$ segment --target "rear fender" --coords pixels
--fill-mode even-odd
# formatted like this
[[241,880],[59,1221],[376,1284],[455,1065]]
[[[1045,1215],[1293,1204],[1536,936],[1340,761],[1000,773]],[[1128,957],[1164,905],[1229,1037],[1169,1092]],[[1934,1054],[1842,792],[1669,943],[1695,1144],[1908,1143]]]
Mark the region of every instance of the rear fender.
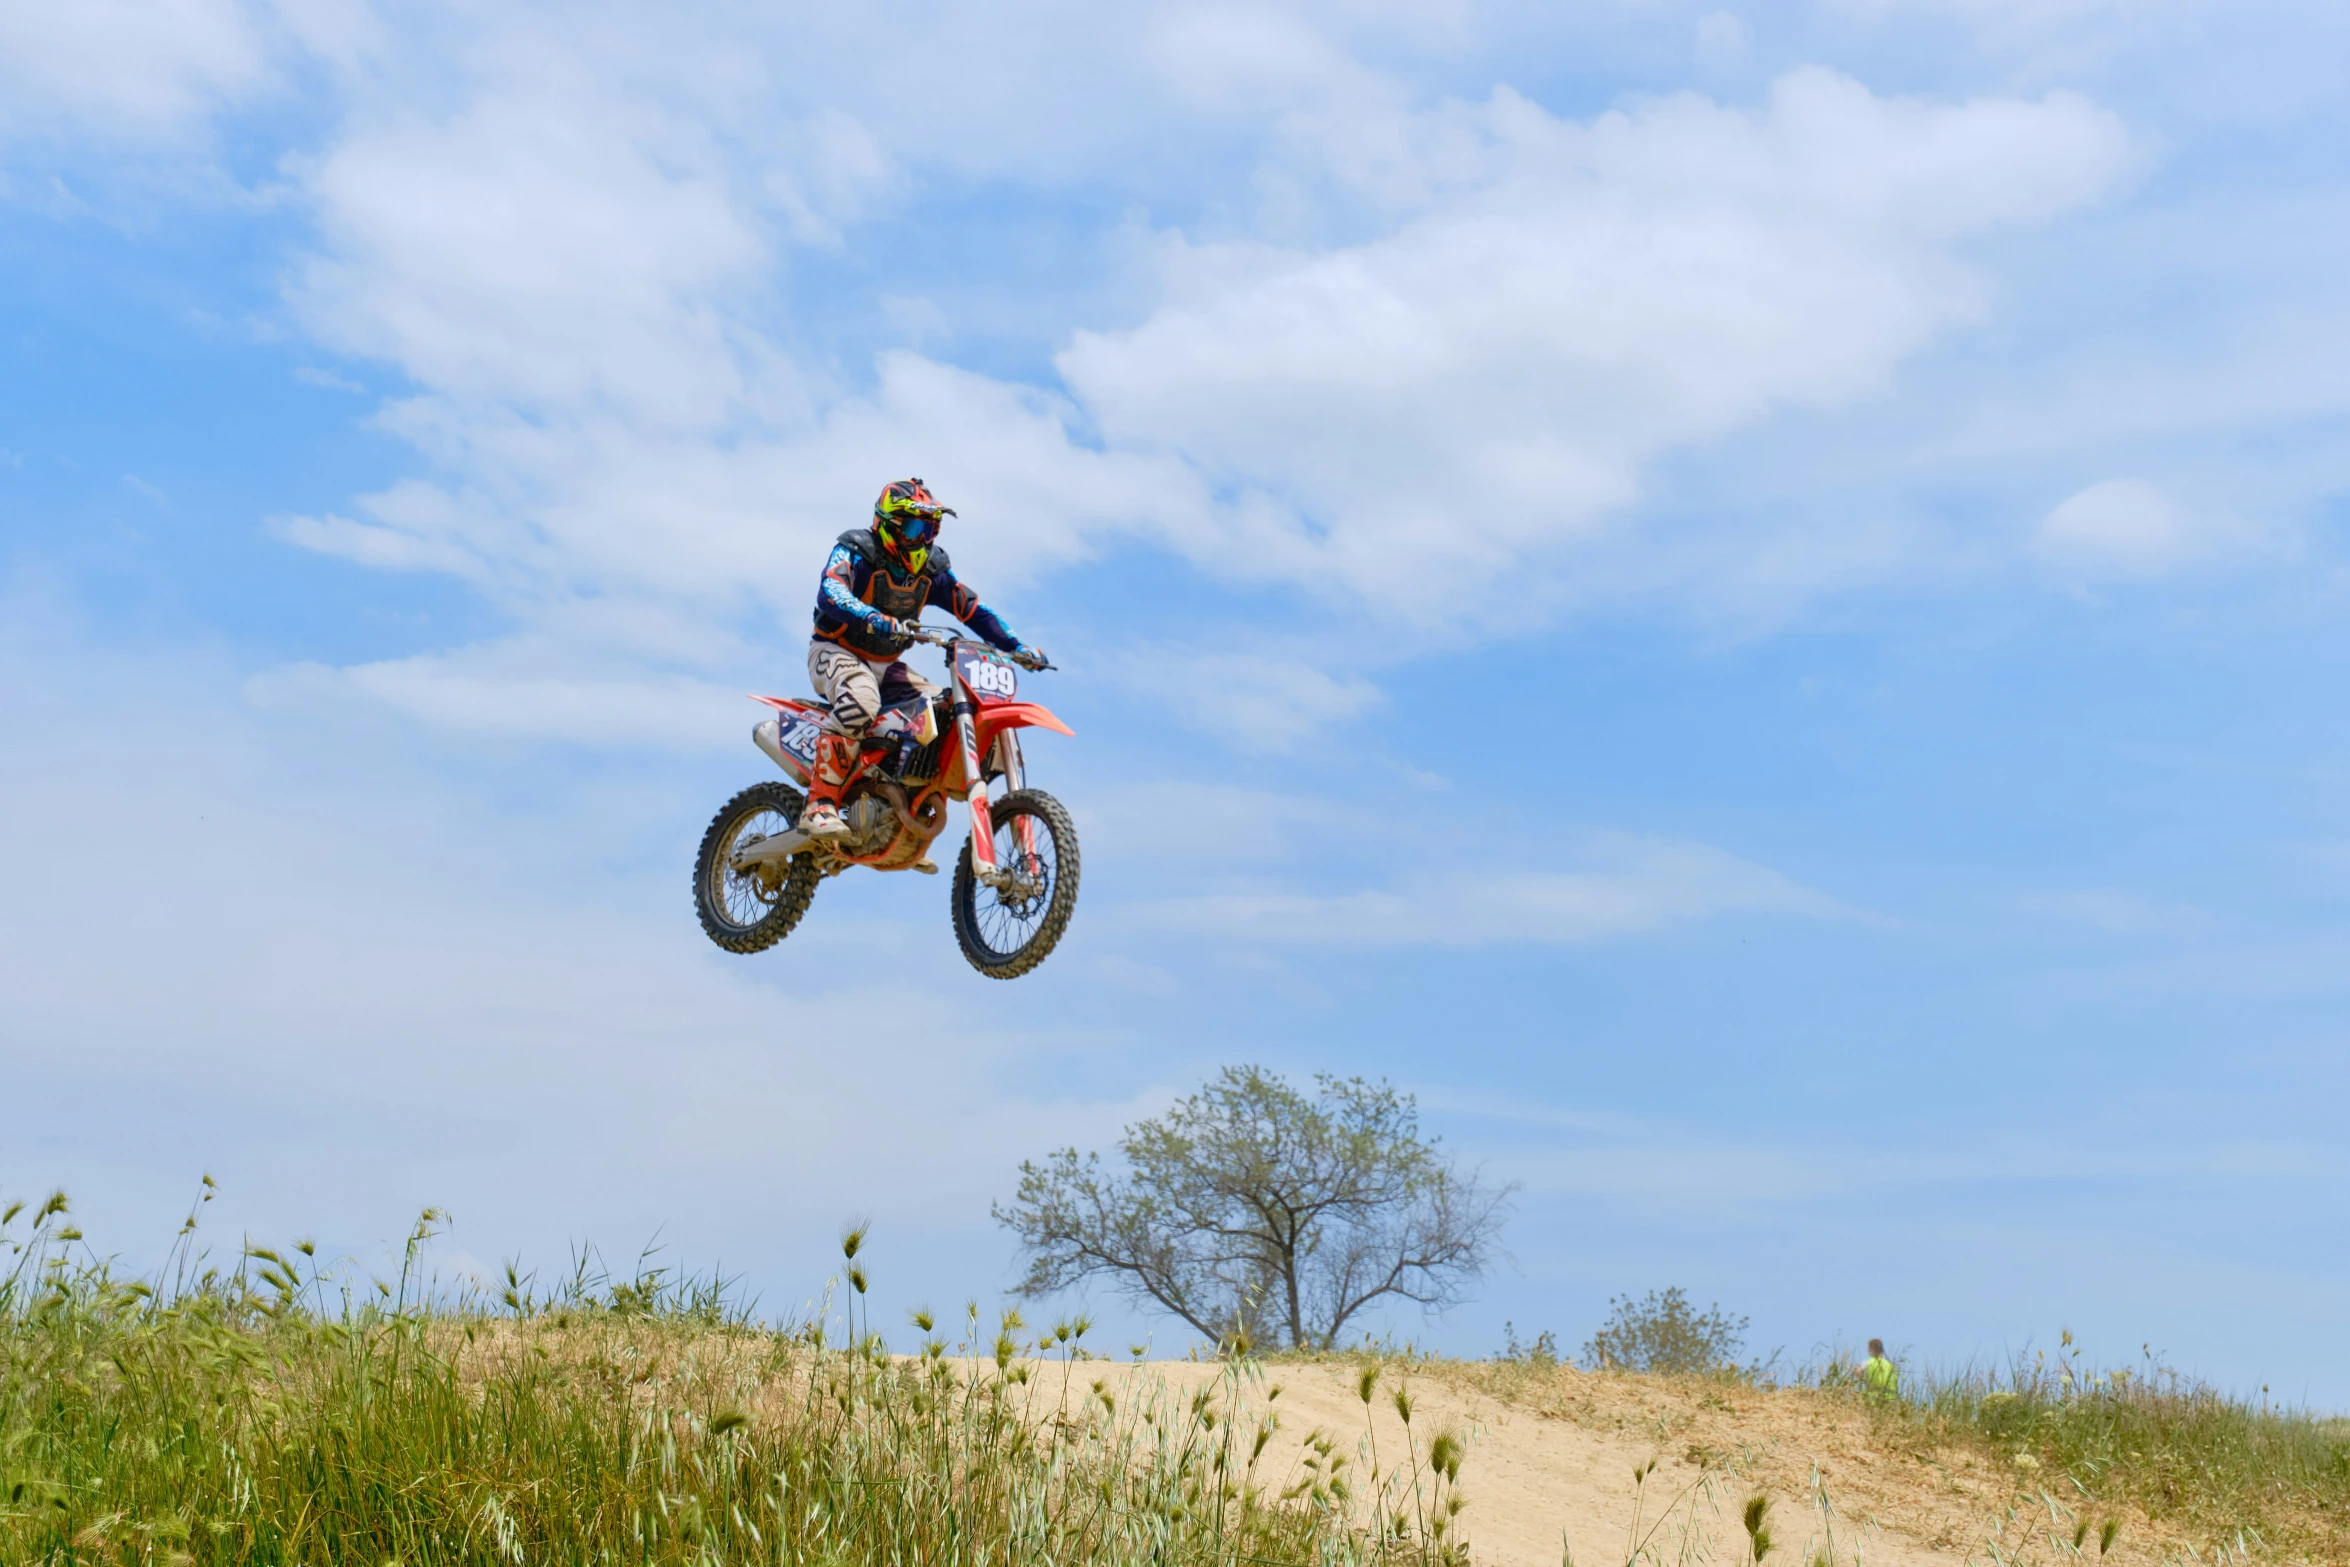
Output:
[[775,709],[775,715],[756,724],[752,733],[753,743],[801,787],[809,787],[814,756],[813,741],[815,730],[827,715],[826,709],[812,703],[790,699],[754,695],[752,699]]

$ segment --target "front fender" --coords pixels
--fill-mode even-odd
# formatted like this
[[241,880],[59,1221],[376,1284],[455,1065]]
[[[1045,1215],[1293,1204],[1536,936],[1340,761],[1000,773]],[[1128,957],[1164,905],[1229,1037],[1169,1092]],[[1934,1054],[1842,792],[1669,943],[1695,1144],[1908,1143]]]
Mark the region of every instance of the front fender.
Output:
[[1007,728],[1042,727],[1067,735],[1075,733],[1067,725],[1048,709],[1038,704],[1018,702],[989,703],[978,709],[976,717],[979,728],[990,735]]

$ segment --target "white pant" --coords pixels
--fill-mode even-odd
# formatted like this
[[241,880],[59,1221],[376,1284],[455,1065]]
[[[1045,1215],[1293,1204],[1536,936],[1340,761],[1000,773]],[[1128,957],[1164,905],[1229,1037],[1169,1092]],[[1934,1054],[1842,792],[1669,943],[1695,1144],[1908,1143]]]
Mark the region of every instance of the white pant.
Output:
[[808,657],[808,674],[817,695],[830,706],[830,728],[853,737],[862,735],[881,711],[883,685],[902,683],[928,698],[939,688],[919,676],[899,658],[868,658],[829,639],[813,638]]

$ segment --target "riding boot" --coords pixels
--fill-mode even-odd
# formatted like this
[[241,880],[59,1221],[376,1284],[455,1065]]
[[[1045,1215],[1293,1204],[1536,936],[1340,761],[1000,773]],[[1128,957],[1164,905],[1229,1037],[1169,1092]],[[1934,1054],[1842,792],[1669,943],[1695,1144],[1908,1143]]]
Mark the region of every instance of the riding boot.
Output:
[[812,839],[833,840],[849,836],[851,830],[838,810],[839,800],[857,756],[857,741],[852,737],[827,731],[818,735],[808,800],[797,825]]

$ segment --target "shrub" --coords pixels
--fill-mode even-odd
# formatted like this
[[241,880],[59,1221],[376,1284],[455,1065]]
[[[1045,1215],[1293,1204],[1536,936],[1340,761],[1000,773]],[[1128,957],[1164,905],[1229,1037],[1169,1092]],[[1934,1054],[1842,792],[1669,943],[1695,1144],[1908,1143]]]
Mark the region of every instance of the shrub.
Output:
[[1522,1344],[1516,1336],[1513,1323],[1505,1322],[1505,1347],[1500,1357],[1503,1361],[1540,1371],[1554,1370],[1560,1363],[1555,1334],[1548,1330],[1541,1331],[1530,1344]]
[[1749,1319],[1727,1316],[1717,1303],[1701,1314],[1692,1310],[1681,1287],[1649,1292],[1637,1302],[1626,1295],[1612,1298],[1609,1318],[1583,1347],[1587,1364],[1596,1369],[1687,1375],[1734,1369]]

